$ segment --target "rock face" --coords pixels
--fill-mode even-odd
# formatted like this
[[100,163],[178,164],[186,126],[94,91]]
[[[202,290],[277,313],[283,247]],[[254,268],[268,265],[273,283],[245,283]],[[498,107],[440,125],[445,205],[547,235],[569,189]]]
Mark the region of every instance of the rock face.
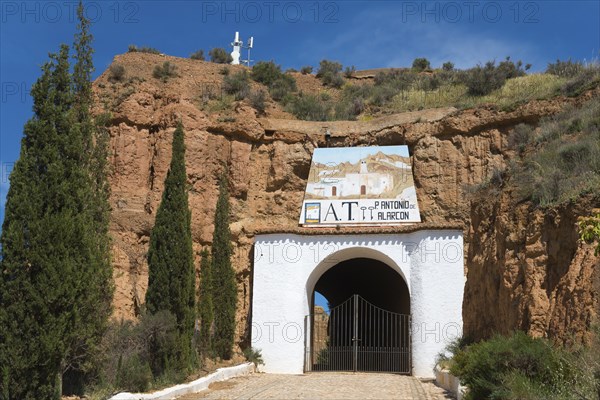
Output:
[[589,216],[589,210],[600,202],[599,198],[582,198],[578,202],[547,210],[534,209],[529,203],[516,204],[509,193],[505,192],[490,198],[473,202],[471,217],[470,246],[467,258],[468,274],[464,300],[464,328],[466,336],[476,339],[488,337],[494,333],[508,333],[515,329],[523,330],[535,337],[548,337],[565,344],[585,341],[590,324],[600,313],[598,309],[598,297],[600,293],[600,258],[594,256],[593,246],[582,243],[578,240],[576,225],[578,216]]
[[312,354],[317,356],[312,361],[313,364],[318,362],[318,356],[323,350],[327,348],[329,337],[328,324],[329,326],[329,316],[322,307],[318,306],[314,306],[313,327],[313,337],[312,348],[313,346]]
[[[148,275],[146,252],[170,159],[172,134],[179,119],[184,124],[187,168],[194,248],[197,253],[212,240],[212,224],[218,192],[217,179],[224,165],[230,170],[233,247],[238,287],[238,336],[241,344],[249,339],[253,237],[257,230],[269,227],[291,228],[297,225],[313,149],[325,145],[324,128],[331,131],[330,146],[409,145],[422,220],[429,223],[461,223],[465,228],[467,268],[469,272],[465,302],[465,325],[468,332],[523,328],[535,334],[566,335],[567,327],[575,320],[581,329],[589,325],[592,303],[597,301],[585,283],[594,263],[588,248],[577,245],[573,223],[578,211],[558,210],[558,218],[551,219],[542,214],[491,200],[472,210],[464,192],[465,187],[483,182],[511,156],[506,150],[507,134],[518,123],[536,123],[541,117],[559,112],[564,106],[584,99],[556,99],[529,103],[511,112],[501,112],[491,107],[460,111],[451,108],[422,111],[389,116],[366,122],[308,122],[293,120],[274,103],[269,103],[266,114],[261,116],[247,104],[238,101],[223,107],[224,101],[208,100],[221,87],[223,66],[194,60],[140,53],[131,53],[115,57],[114,62],[126,68],[125,80],[111,83],[109,69],[94,83],[99,112],[110,111],[112,212],[113,259],[115,285],[114,318],[134,318],[145,297]],[[152,69],[165,61],[176,64],[179,76],[164,82],[152,77]],[[228,66],[233,72],[244,66]]]

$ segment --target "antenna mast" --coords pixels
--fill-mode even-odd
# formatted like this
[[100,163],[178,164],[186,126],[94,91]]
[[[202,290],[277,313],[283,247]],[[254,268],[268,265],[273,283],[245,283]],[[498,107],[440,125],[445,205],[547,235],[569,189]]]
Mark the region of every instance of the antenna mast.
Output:
[[250,37],[247,44],[248,55],[246,60],[243,60],[249,68],[252,60],[250,58],[250,54],[251,50],[253,47],[253,37]]
[[[233,46],[233,50],[231,54],[233,61],[230,63],[233,65],[239,65],[240,61],[250,67],[250,64],[253,60],[250,59],[250,52],[253,47],[253,37],[250,37],[248,41],[246,46],[244,46],[244,42],[239,38],[239,32],[236,32],[234,42],[230,44]],[[248,50],[248,55],[246,60],[240,60],[241,53],[241,49],[245,49],[244,48]]]

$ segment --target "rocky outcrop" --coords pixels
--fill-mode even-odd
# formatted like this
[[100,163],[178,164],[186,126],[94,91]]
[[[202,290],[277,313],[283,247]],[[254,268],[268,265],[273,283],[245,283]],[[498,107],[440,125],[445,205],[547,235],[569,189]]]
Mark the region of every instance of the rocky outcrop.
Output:
[[[248,338],[251,282],[253,232],[274,227],[284,230],[296,228],[314,147],[408,144],[414,167],[414,177],[423,222],[434,224],[460,223],[466,229],[469,278],[465,301],[465,320],[468,331],[489,332],[500,326],[525,328],[537,334],[563,332],[563,325],[578,320],[582,327],[589,316],[587,286],[581,284],[590,274],[589,248],[580,247],[572,233],[564,237],[566,226],[572,227],[575,211],[550,219],[538,212],[531,214],[521,206],[512,210],[508,203],[494,207],[494,200],[472,211],[464,188],[486,181],[496,169],[502,169],[507,158],[507,133],[519,122],[535,123],[544,116],[554,114],[567,105],[598,93],[589,93],[579,99],[558,98],[528,103],[508,113],[489,107],[461,111],[451,108],[421,111],[384,117],[370,121],[308,122],[293,120],[274,103],[269,103],[265,115],[259,116],[247,103],[237,102],[225,106],[218,102],[223,66],[194,60],[132,52],[115,58],[126,70],[125,80],[111,83],[109,70],[94,83],[99,112],[111,111],[110,135],[111,197],[114,276],[116,285],[114,317],[133,318],[144,299],[148,279],[146,252],[170,159],[172,134],[178,121],[182,121],[185,131],[186,157],[194,248],[197,254],[212,241],[213,219],[218,192],[217,179],[225,164],[230,170],[233,245],[238,287],[238,335],[241,341]],[[152,77],[152,69],[165,61],[176,64],[179,77],[164,82]],[[502,323],[494,323],[490,312],[502,305]],[[329,128],[331,140],[326,144],[324,133]],[[481,322],[471,319],[470,314],[481,315]],[[576,287],[582,287],[580,294],[574,295]],[[233,71],[245,67],[227,66]],[[498,216],[492,222],[488,212]],[[217,91],[217,100],[208,101]],[[557,317],[548,319],[548,312]]]
[[468,272],[463,308],[465,335],[474,339],[486,338],[495,333],[508,333],[516,329],[524,330],[534,337],[548,337],[565,344],[586,341],[589,328],[599,315],[600,279],[600,257],[594,256],[594,247],[578,240],[577,220],[578,216],[588,216],[591,209],[600,203],[600,198],[583,198],[576,202],[550,209],[537,209],[527,202],[519,204],[512,198],[509,191],[474,200],[471,215],[470,246],[467,258]]

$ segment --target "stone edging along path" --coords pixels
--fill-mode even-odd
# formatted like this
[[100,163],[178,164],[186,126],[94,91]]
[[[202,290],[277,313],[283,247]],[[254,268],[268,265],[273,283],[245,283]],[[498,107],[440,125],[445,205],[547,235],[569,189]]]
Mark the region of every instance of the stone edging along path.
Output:
[[220,368],[215,372],[209,375],[188,383],[181,384],[152,393],[134,393],[122,392],[110,398],[109,400],[169,400],[186,394],[195,393],[207,389],[210,384],[214,382],[223,381],[235,377],[243,375],[247,375],[255,371],[255,367],[253,363],[245,363],[234,367]]
[[465,395],[467,391],[467,388],[461,384],[460,380],[449,372],[448,370],[442,369],[441,370],[437,364],[434,370],[436,384],[446,390],[452,393],[457,400],[462,400]]

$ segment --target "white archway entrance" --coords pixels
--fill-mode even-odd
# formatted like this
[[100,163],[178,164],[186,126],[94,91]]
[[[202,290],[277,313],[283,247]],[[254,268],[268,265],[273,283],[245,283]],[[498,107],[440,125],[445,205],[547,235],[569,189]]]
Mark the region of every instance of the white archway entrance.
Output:
[[305,317],[313,312],[313,295],[316,288],[334,304],[341,304],[347,295],[356,294],[379,308],[411,316],[410,343],[412,350],[411,372],[418,376],[431,376],[436,354],[443,350],[448,341],[460,334],[462,329],[462,302],[464,281],[462,232],[457,230],[424,230],[411,232],[405,226],[396,233],[374,234],[341,234],[319,235],[312,231],[299,229],[297,233],[275,233],[256,236],[252,301],[252,346],[261,350],[265,364],[263,371],[277,373],[302,373],[306,368],[306,348],[311,346],[312,322]]
[[[306,317],[306,328],[305,371],[335,371],[411,373],[410,306],[410,297],[408,285],[401,273],[383,262],[371,258],[357,257],[341,261],[321,274],[309,298],[312,298],[311,314]],[[352,248],[345,251],[353,253],[357,250],[364,255],[375,252],[371,249]],[[319,295],[319,302],[314,298]]]

